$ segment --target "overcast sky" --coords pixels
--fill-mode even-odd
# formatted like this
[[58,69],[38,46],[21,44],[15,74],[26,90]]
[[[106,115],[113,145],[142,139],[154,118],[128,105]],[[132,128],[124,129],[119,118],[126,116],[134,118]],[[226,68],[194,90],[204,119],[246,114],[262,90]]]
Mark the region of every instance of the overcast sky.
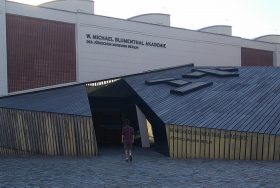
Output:
[[[136,15],[148,13],[165,13],[171,15],[171,26],[185,28],[194,30],[213,25],[231,25],[233,30],[233,35],[245,38],[255,38],[259,36],[270,34],[280,34],[280,0],[95,0],[95,14],[126,19]],[[13,1],[29,4],[37,5],[41,3],[47,2],[50,0],[10,0]]]

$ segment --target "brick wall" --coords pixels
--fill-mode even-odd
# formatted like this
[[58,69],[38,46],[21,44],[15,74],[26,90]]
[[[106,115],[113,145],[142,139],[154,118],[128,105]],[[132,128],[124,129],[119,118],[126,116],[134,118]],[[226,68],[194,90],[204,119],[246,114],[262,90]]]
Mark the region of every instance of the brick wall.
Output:
[[246,48],[241,48],[241,65],[244,66],[273,66],[273,52],[271,51],[260,50],[256,49]]
[[6,18],[7,30],[7,49],[8,71],[8,91],[12,92],[60,84],[76,81],[76,59],[75,36],[75,25],[73,24],[52,21],[7,14]]

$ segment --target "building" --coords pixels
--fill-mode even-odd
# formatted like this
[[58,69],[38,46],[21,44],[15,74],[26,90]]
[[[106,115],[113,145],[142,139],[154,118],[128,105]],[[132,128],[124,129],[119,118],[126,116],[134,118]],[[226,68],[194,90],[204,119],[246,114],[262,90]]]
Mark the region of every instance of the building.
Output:
[[240,67],[239,70],[235,69],[225,69],[209,67],[197,67],[187,66],[124,78],[125,81],[136,94],[136,103],[154,127],[153,127],[156,146],[160,152],[168,154],[172,157],[177,158],[199,158],[249,160],[279,160],[280,144],[279,136],[280,126],[280,122],[279,103],[280,99],[279,90],[280,69],[273,67]]
[[[270,35],[251,40],[231,36],[231,26],[214,26],[201,29],[197,31],[171,27],[169,14],[146,14],[133,17],[126,20],[94,15],[94,2],[71,0],[50,2],[37,6],[33,6],[0,0],[0,9],[0,114],[2,131],[0,140],[2,153],[22,153],[56,155],[81,155],[93,156],[98,154],[98,144],[119,144],[118,136],[123,118],[128,118],[139,132],[142,146],[149,147],[151,139],[157,151],[175,157],[196,157],[231,159],[268,159],[275,160],[279,159],[277,106],[267,106],[258,100],[278,101],[277,83],[280,61],[280,36]],[[223,109],[227,103],[219,102],[218,97],[223,98],[225,93],[229,95],[223,100],[242,101],[250,100],[257,108],[259,113],[266,111],[264,118],[274,117],[275,121],[267,120],[267,130],[262,130],[263,121],[257,121],[255,113],[249,115],[238,114],[241,119],[256,121],[255,127],[243,126],[224,117],[238,118],[229,114],[214,114],[216,123],[209,127],[204,126],[211,116],[212,111]],[[174,111],[175,107],[182,108],[200,92],[203,98],[206,113],[188,114],[192,117]],[[195,94],[191,92],[187,95],[177,96],[175,91],[170,92],[175,83],[176,87],[182,86],[193,87]],[[150,86],[144,83],[158,79],[173,78],[173,86],[163,84],[166,80],[158,80],[161,84]],[[236,96],[234,90],[257,91],[250,94],[252,100],[243,95]],[[157,93],[156,98],[162,94],[169,95],[157,102],[153,92]],[[175,118],[171,121],[161,114],[167,114]],[[159,109],[162,101],[166,104],[165,109]],[[217,84],[224,84],[224,89],[219,90]],[[192,79],[202,83],[194,86]],[[213,102],[217,103],[217,109],[212,109]],[[187,73],[192,75],[185,78],[181,76]],[[198,112],[194,104],[192,112]],[[266,89],[273,89],[270,95]],[[198,146],[196,141],[205,143]],[[207,102],[207,98],[212,99],[212,103]],[[229,122],[230,127],[222,127]],[[195,120],[189,122],[186,117]],[[276,81],[270,83],[269,78]],[[259,66],[254,68],[245,66]],[[212,94],[218,98],[211,98]],[[205,155],[207,146],[209,150]],[[195,77],[202,74],[201,78]]]

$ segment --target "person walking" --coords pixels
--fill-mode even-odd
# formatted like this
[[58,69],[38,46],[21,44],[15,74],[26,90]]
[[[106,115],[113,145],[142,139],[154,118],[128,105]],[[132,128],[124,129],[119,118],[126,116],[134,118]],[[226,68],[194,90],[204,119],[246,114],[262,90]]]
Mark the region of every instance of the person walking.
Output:
[[124,146],[124,150],[125,158],[126,162],[128,162],[128,160],[132,161],[132,143],[134,143],[134,128],[129,125],[129,121],[127,119],[125,122],[124,120],[124,125],[122,129],[122,142]]

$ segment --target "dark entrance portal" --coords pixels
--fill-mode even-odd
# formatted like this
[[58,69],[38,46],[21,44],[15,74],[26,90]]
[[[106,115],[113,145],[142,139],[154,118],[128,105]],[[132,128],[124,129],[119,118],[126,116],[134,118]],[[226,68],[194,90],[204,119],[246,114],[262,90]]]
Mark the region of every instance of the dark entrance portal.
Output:
[[97,139],[97,143],[103,145],[121,145],[121,132],[124,119],[129,119],[131,126],[133,126],[136,131],[138,131],[138,125],[136,111],[135,106],[128,103],[128,99],[114,98],[94,98],[94,103],[93,116]]
[[107,86],[108,85],[97,87],[88,87],[88,94],[91,108],[93,116],[93,121],[96,133],[97,142],[99,146],[110,145],[121,145],[121,132],[124,120],[127,119],[130,121],[131,126],[133,126],[136,134],[137,139],[139,137],[139,140],[136,139],[136,142],[140,142],[140,137],[141,136],[137,136],[137,132],[139,135],[139,129],[137,117],[136,108],[133,100],[133,96],[123,83],[123,81],[118,81]]
[[121,132],[122,120],[120,111],[105,110],[103,111],[102,110],[94,112],[95,122],[96,131],[97,135],[97,141],[99,144],[106,145],[119,145],[121,140],[120,138]]

